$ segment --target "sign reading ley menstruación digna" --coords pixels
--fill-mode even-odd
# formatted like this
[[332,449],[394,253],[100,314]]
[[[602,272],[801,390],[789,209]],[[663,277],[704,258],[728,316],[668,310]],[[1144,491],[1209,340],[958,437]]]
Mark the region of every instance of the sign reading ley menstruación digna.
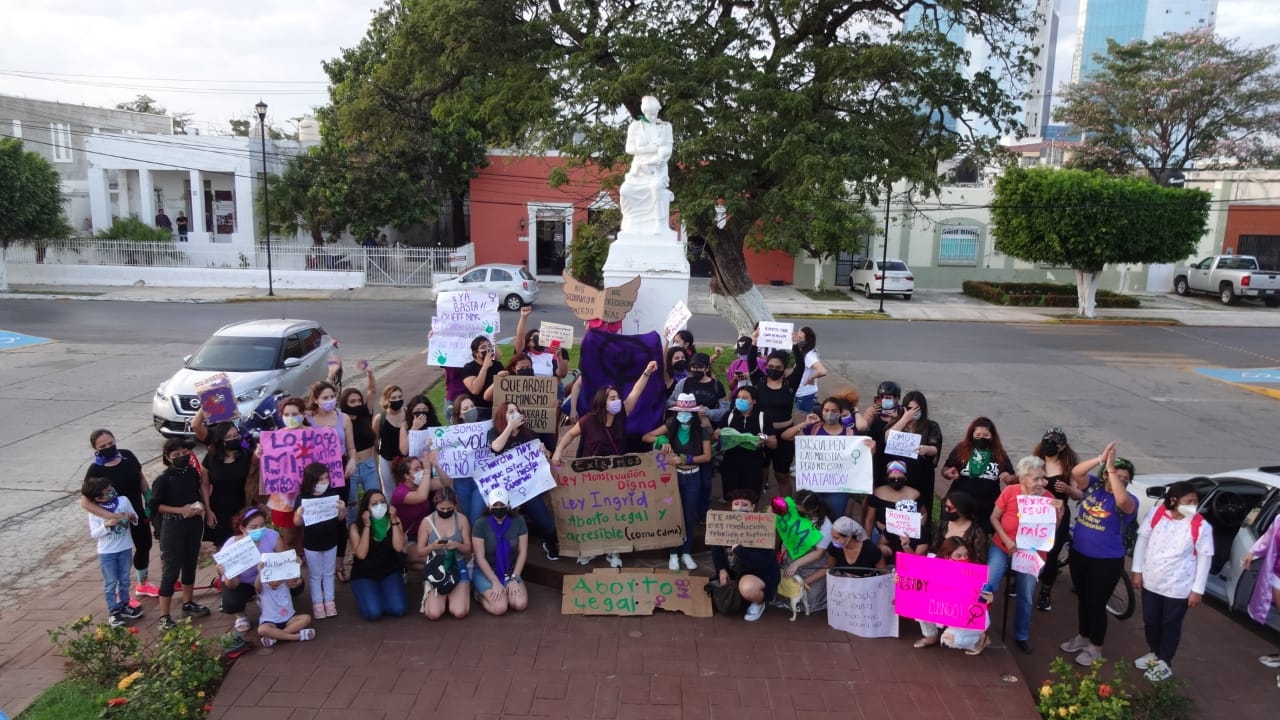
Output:
[[556,470],[556,485],[551,494],[562,554],[569,556],[599,555],[603,553],[668,548],[679,545],[685,529],[675,470],[666,451],[653,453],[589,458],[567,461]]

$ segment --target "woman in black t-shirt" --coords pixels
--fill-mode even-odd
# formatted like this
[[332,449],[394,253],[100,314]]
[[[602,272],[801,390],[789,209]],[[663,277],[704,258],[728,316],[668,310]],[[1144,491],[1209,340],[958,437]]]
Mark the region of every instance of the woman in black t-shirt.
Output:
[[208,503],[207,479],[190,448],[191,441],[181,438],[171,438],[164,444],[162,457],[166,468],[153,484],[150,508],[153,518],[159,518],[159,541],[162,565],[162,576],[159,588],[160,626],[162,632],[177,626],[170,614],[172,598],[177,580],[182,582],[183,613],[188,616],[208,616],[209,609],[193,601],[193,589]]
[[246,445],[242,445],[240,431],[232,421],[213,425],[209,435],[210,445],[203,462],[210,483],[209,504],[206,520],[205,539],[220,547],[234,534],[231,528],[231,519],[244,508],[254,503],[246,499],[246,487],[249,475],[254,466],[251,454]]
[[490,419],[493,406],[493,383],[501,367],[501,357],[498,349],[484,334],[474,338],[470,345],[473,357],[462,369],[463,383],[468,393],[472,396],[479,413],[478,420]]
[[[94,451],[94,458],[85,473],[85,479],[105,477],[119,495],[128,499],[139,514],[138,523],[129,526],[134,545],[133,562],[137,578],[134,594],[136,600],[137,596],[158,597],[160,589],[149,582],[149,558],[152,545],[152,529],[146,513],[145,496],[149,495],[150,489],[138,458],[129,450],[117,448],[115,436],[107,429],[97,429],[90,434],[90,441]],[[111,514],[90,499],[82,496],[80,500],[81,507],[88,512],[110,520]]]

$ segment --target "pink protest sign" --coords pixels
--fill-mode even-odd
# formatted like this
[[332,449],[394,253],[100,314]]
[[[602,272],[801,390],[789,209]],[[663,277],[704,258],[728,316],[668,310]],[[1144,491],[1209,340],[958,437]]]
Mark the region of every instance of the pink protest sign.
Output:
[[280,493],[289,494],[298,492],[304,468],[312,462],[322,462],[328,467],[330,485],[340,487],[345,485],[342,457],[342,447],[335,430],[321,427],[270,431],[261,433],[261,487],[264,494]]
[[926,557],[905,553],[895,555],[897,579],[894,600],[895,611],[900,616],[931,622],[947,627],[980,630],[985,629],[987,607],[980,600],[981,590],[987,579],[987,567],[981,564]]

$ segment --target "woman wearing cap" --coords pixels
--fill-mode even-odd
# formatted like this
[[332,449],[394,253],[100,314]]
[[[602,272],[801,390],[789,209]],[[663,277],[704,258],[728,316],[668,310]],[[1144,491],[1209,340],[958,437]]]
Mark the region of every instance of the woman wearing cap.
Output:
[[[1011,568],[1012,557],[1018,548],[1016,538],[1023,514],[1019,502],[1019,497],[1025,495],[1049,498],[1056,510],[1055,524],[1064,512],[1062,501],[1055,499],[1047,490],[1043,461],[1034,455],[1020,458],[1016,466],[1018,482],[1007,486],[1001,493],[989,518],[995,530],[995,540],[988,550],[988,580],[985,590],[994,592]],[[1017,587],[1014,630],[1016,644],[1026,655],[1033,652],[1029,631],[1037,575],[1023,572],[1014,572]],[[1046,552],[1038,552],[1043,562]]]
[[407,545],[405,530],[394,508],[380,490],[372,490],[361,497],[358,519],[348,528],[349,546],[354,557],[350,575],[350,587],[360,614],[367,621],[376,621],[383,617],[403,617],[407,611],[407,603],[402,555]]
[[812,328],[805,326],[796,331],[793,338],[793,354],[796,359],[796,371],[791,374],[791,384],[795,393],[795,407],[802,412],[811,413],[815,407],[818,394],[817,380],[827,375],[827,371],[819,358],[816,348],[816,335]]
[[[886,483],[875,488],[868,500],[863,523],[865,529],[877,528],[880,533],[878,546],[886,558],[891,561],[895,553],[904,551],[915,554],[924,554],[930,543],[927,507],[922,503],[919,491],[907,485],[907,467],[903,461],[893,460],[887,464]],[[915,538],[887,532],[888,510],[920,514],[920,531]]]
[[[1069,445],[1064,431],[1060,428],[1052,428],[1044,434],[1032,454],[1044,460],[1048,489],[1058,500],[1069,500],[1074,470],[1079,461],[1076,453]],[[1059,564],[1056,560],[1059,556],[1064,545],[1070,537],[1070,525],[1068,513],[1064,513],[1062,521],[1058,524],[1054,545],[1047,556],[1055,560],[1046,564],[1040,575],[1040,588],[1036,609],[1047,612],[1052,609],[1052,588],[1059,574]]]
[[[812,413],[808,414],[802,424],[792,426],[782,433],[782,440],[793,441],[796,436],[802,433],[811,436],[853,436],[857,434],[854,427],[846,426],[842,421],[841,404],[835,397],[824,399],[820,408],[821,416]],[[833,517],[843,515],[853,495],[849,493],[823,493],[821,497],[827,508],[828,514]],[[873,440],[869,444],[869,448],[874,454],[875,444]]]
[[[1064,652],[1077,652],[1075,660],[1079,665],[1090,666],[1101,658],[1108,622],[1107,603],[1123,573],[1126,554],[1125,529],[1135,520],[1138,504],[1136,498],[1126,489],[1133,476],[1133,464],[1116,456],[1116,442],[1110,442],[1101,455],[1075,465],[1072,471],[1072,484],[1066,493],[1079,503],[1076,521],[1072,528],[1069,567],[1078,598],[1078,634],[1060,645]],[[1104,468],[1100,478],[1089,472],[1099,464]]]
[[691,554],[693,537],[699,516],[698,510],[702,485],[701,475],[704,467],[709,466],[712,458],[711,445],[712,433],[697,416],[698,402],[692,394],[685,393],[678,395],[672,414],[666,423],[643,436],[643,441],[653,443],[656,451],[669,446],[669,454],[675,458],[679,491],[684,515],[684,537],[681,547],[670,549],[668,566],[671,571],[678,571],[682,560],[686,569],[693,570],[698,567]]
[[497,486],[487,493],[487,510],[472,530],[472,550],[475,558],[474,589],[485,611],[493,615],[502,615],[509,611],[521,612],[528,607],[528,594],[521,577],[528,555],[528,528],[523,517],[510,508],[508,491]]

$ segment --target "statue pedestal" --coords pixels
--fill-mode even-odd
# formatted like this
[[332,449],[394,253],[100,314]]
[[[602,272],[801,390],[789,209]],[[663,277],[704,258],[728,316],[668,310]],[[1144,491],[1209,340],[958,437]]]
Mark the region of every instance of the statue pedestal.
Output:
[[677,301],[688,303],[688,291],[690,275],[689,265],[685,255],[685,245],[679,242],[675,232],[668,230],[658,234],[643,234],[621,231],[610,247],[607,259],[603,267],[604,284],[606,288],[620,285],[639,275],[642,280],[636,302],[623,321],[621,334],[635,335],[655,331],[661,334],[667,317]]

